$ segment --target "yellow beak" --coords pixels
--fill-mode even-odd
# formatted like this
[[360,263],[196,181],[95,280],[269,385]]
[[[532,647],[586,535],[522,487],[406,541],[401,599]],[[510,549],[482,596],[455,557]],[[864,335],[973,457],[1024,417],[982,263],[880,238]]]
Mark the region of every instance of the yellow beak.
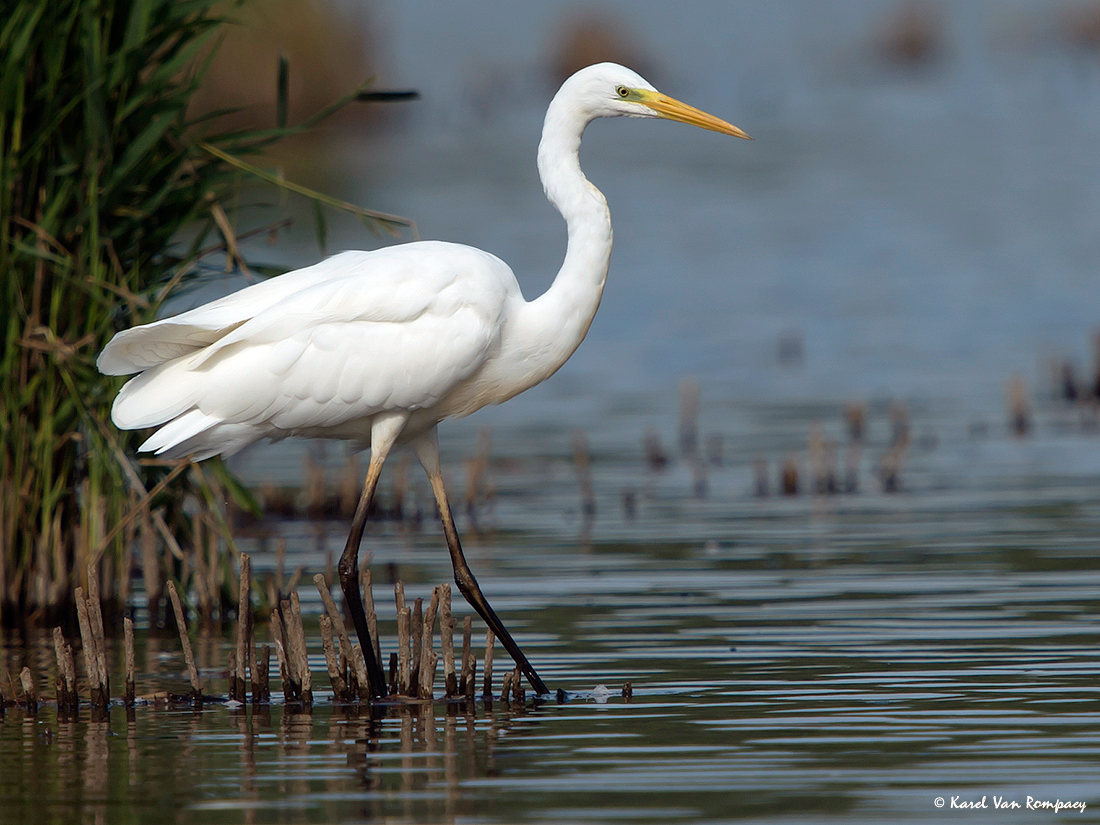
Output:
[[675,99],[656,92],[645,90],[639,90],[639,102],[658,113],[661,117],[740,138],[749,140],[753,139],[741,129],[723,120]]

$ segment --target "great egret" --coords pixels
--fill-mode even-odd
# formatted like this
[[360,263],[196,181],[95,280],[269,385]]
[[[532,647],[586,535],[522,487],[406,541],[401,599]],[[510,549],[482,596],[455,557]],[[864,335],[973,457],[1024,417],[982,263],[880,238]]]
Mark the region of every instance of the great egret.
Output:
[[670,119],[745,139],[749,136],[733,125],[662,94],[634,71],[606,62],[581,70],[566,80],[548,107],[538,153],[538,169],[547,196],[567,222],[568,242],[565,259],[553,283],[539,299],[526,301],[509,266],[484,251],[452,243],[421,241],[370,251],[346,251],[315,265],[281,275],[178,315],[120,332],[107,345],[96,362],[103,374],[139,374],[123,386],[113,405],[112,420],[122,429],[159,427],[139,448],[167,458],[227,456],[258,440],[295,436],[349,439],[371,450],[366,480],[338,568],[342,590],[368,664],[372,692],[380,696],[384,682],[381,666],[374,656],[359,589],[358,554],[366,517],[385,459],[394,445],[409,443],[426,472],[438,506],[458,588],[500,640],[539,694],[549,690],[486,600],[463,555],[441,475],[436,428],[443,419],[463,417],[487,405],[501,403],[552,376],[575,351],[587,333],[601,300],[613,242],[607,201],[581,172],[578,155],[582,133],[594,118],[620,116]]

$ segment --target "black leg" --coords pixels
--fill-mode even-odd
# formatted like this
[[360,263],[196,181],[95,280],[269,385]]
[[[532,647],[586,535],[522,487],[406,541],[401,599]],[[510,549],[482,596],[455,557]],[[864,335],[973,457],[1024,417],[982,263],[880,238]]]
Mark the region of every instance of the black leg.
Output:
[[381,470],[382,460],[375,461],[373,454],[366,481],[353,518],[352,527],[343,552],[338,564],[338,572],[347,609],[355,628],[367,668],[371,694],[376,699],[385,695],[386,681],[380,664],[376,656],[365,613],[360,588],[358,558],[359,550],[369,509]]
[[538,694],[548,694],[549,690],[486,599],[465,559],[454,522],[452,513],[445,491],[441,474],[428,469],[428,474],[440,513],[444,534],[450,553],[456,585],[467,601],[482,618],[507,650]]

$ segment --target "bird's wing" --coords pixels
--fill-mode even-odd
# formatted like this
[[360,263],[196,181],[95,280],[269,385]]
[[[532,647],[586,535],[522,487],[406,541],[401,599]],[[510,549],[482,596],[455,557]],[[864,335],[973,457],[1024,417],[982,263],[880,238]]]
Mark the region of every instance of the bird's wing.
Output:
[[126,384],[115,403],[115,422],[126,428],[157,425],[195,408],[218,422],[249,424],[278,432],[331,427],[385,410],[429,408],[477,370],[495,350],[509,299],[516,293],[513,275],[501,261],[472,248],[447,245],[447,249],[397,247],[401,252],[373,259],[369,275],[355,274],[312,285],[259,312],[203,349],[150,370]]
[[257,283],[222,298],[174,316],[119,332],[106,346],[96,362],[103,374],[119,375],[133,374],[205,348],[245,322],[296,293],[313,286],[369,270],[371,260],[378,252],[350,251],[338,254],[316,264]]

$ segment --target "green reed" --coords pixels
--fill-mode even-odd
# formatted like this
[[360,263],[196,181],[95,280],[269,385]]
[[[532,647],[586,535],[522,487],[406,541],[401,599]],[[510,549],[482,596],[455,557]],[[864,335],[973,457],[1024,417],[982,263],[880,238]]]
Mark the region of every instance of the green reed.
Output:
[[[94,358],[116,330],[151,319],[174,288],[195,275],[195,266],[206,254],[240,255],[224,204],[237,204],[248,181],[285,185],[245,160],[286,136],[307,129],[363,91],[357,88],[303,124],[285,124],[285,65],[279,70],[280,112],[272,129],[218,132],[216,115],[195,121],[186,112],[234,6],[212,0],[17,0],[0,22],[0,377],[0,624],[49,619],[72,610],[72,592],[90,562],[99,565],[105,598],[121,603],[128,594],[131,553],[144,542],[143,558],[175,558],[174,568],[145,572],[147,582],[195,569],[191,556],[209,539],[200,522],[224,533],[224,493],[243,501],[248,498],[218,461],[191,468],[132,460],[140,436],[115,430],[109,419],[110,404],[121,382],[98,374]],[[392,231],[406,222],[293,187],[319,204],[351,210],[371,228]]]

